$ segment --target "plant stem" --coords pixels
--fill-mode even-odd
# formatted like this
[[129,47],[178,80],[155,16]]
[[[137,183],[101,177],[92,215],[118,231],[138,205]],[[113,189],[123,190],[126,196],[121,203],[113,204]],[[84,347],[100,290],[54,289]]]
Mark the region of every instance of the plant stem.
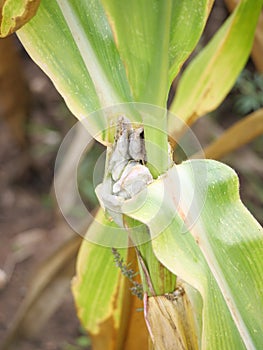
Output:
[[128,231],[129,236],[133,242],[136,246],[137,257],[138,259],[138,264],[143,286],[143,290],[149,295],[162,295],[166,293],[170,293],[175,290],[176,282],[176,276],[172,273],[165,267],[164,267],[156,257],[153,252],[151,241],[149,241],[143,244],[137,244],[137,237],[141,238],[144,235],[149,235],[147,226],[137,221],[126,216],[124,216],[124,222],[125,226]]
[[154,178],[156,178],[160,175],[167,171],[168,167],[169,152],[168,148],[167,125],[166,110],[162,109],[156,107],[154,114],[150,116],[144,117],[144,133],[145,145],[147,157],[147,166],[151,172]]
[[[174,291],[176,286],[176,276],[170,272],[167,268],[165,268],[155,256],[152,248],[151,241],[137,247],[139,252],[138,259],[138,263],[144,291],[149,295],[163,295],[166,293],[170,293]],[[144,264],[148,271],[150,280],[151,280],[151,285],[149,285],[148,277],[145,273],[144,269],[142,265],[141,259],[143,259]]]

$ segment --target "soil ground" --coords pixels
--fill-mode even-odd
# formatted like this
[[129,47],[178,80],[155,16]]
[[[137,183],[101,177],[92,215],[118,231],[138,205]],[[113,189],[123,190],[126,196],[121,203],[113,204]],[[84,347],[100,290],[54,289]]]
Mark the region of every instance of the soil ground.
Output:
[[[37,266],[49,256],[65,237],[62,232],[56,232],[57,223],[56,204],[50,192],[53,176],[53,169],[56,152],[63,137],[75,120],[67,110],[62,99],[57,92],[50,81],[22,50],[17,43],[22,60],[23,70],[30,89],[31,99],[31,109],[26,121],[25,130],[27,141],[26,146],[21,147],[16,140],[8,123],[4,118],[0,119],[0,252],[0,269],[7,273],[8,281],[0,289],[0,347],[10,327],[19,306],[27,293],[29,284]],[[76,315],[72,296],[68,285],[68,290],[62,299],[59,307],[35,339],[22,339],[14,344],[14,349],[25,350],[62,350],[73,349],[81,349],[76,344],[76,340],[81,335],[79,322]]]

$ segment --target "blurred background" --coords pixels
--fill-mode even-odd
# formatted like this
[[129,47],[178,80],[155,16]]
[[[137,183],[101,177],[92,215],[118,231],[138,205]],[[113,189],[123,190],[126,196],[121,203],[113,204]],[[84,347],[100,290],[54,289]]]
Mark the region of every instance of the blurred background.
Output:
[[[74,273],[75,260],[81,238],[71,230],[59,212],[53,191],[54,162],[60,144],[67,132],[76,122],[50,81],[26,54],[15,35],[0,40],[0,347],[9,343],[11,349],[30,350],[40,349],[45,350],[80,350],[89,348],[89,340],[79,323],[75,312],[73,299],[70,290],[70,281]],[[246,115],[263,107],[263,75],[258,72],[250,60],[226,99],[216,111],[200,119],[192,128],[203,147],[207,145],[225,130]],[[263,137],[258,137],[253,142],[226,156],[222,161],[231,166],[237,171],[241,184],[241,197],[243,201],[256,218],[263,224],[263,213],[262,209],[263,197],[263,166],[262,161]],[[79,170],[79,186],[82,197],[89,209],[95,208],[97,203],[92,187],[92,170],[99,155],[104,149],[94,142],[93,148],[83,160]],[[228,12],[223,1],[217,0],[214,7],[205,32],[195,52],[205,45],[227,16]],[[170,95],[173,96],[176,85],[176,81]]]

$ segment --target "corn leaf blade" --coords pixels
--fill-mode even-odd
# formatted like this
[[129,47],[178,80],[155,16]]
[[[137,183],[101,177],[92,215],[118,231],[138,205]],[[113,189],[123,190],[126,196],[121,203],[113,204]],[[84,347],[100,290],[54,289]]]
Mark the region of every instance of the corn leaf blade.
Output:
[[168,1],[147,0],[142,2],[138,0],[130,2],[125,1],[121,2],[114,0],[102,0],[114,34],[116,44],[125,67],[132,93],[135,101],[152,103],[165,106],[170,85],[182,65],[197,43],[205,24],[213,1],[205,0],[200,0],[193,2],[189,0],[183,2],[178,0]]
[[[196,57],[187,68],[183,74],[178,87],[174,101],[171,106],[171,111],[186,122],[191,125],[197,118],[214,109],[220,104],[233,85],[240,72],[244,66],[250,53],[253,42],[254,34],[260,12],[262,5],[262,0],[257,0],[253,2],[246,0],[242,0],[236,9],[219,30],[208,44]],[[172,119],[169,120],[169,131],[174,132],[179,131],[174,123]]]
[[70,0],[63,1],[57,0],[53,2],[42,0],[37,15],[24,27],[18,32],[18,36],[31,56],[50,77],[73,113],[77,118],[82,119],[90,112],[102,107],[124,102],[137,101],[148,102],[165,106],[170,84],[184,62],[196,44],[200,36],[211,8],[212,0],[199,0],[193,5],[190,0],[183,3],[179,1],[172,0],[161,2],[154,0],[128,2],[106,1],[101,2],[97,0],[77,2]]
[[190,0],[185,1],[174,1],[173,3],[170,33],[169,54],[169,80],[171,84],[173,80],[177,75],[180,70],[182,65],[186,60],[193,50],[201,36],[203,30],[211,10],[214,0],[199,0],[194,2]]
[[[93,349],[100,350],[109,350],[117,348],[128,350],[136,348],[147,348],[148,340],[148,335],[142,312],[136,310],[143,307],[142,302],[137,296],[133,296],[129,288],[131,285],[126,277],[122,275],[120,267],[116,267],[116,262],[111,248],[94,244],[84,238],[78,256],[76,274],[72,282],[72,289],[77,309],[78,316],[86,330],[89,332],[92,340]],[[90,237],[94,235],[108,235],[110,230],[119,229],[115,224],[106,218],[101,208],[97,213],[94,221],[88,229],[86,237]],[[125,248],[118,248],[121,260],[136,272],[137,267],[135,254],[134,250]],[[123,230],[122,234],[127,236],[126,230]]]
[[[201,349],[208,349],[218,348],[223,349],[235,348],[242,349],[260,349],[262,343],[263,277],[263,265],[262,261],[263,245],[263,230],[243,205],[239,197],[237,176],[232,169],[216,161],[204,161],[189,161],[173,167],[165,176],[148,186],[147,198],[143,197],[144,203],[139,201],[142,194],[134,199],[126,202],[123,209],[126,214],[147,224],[151,232],[153,249],[157,257],[165,266],[182,279],[198,290],[203,300],[202,320],[203,324]],[[181,199],[180,203],[175,203],[179,195]],[[185,226],[184,219],[189,225]]]
[[[57,89],[62,95],[71,111],[79,120],[83,120],[92,112],[101,108],[120,103],[131,101],[130,89],[127,82],[125,71],[115,46],[114,39],[102,6],[98,0],[77,2],[70,0],[63,1],[59,0],[54,1],[42,0],[36,16],[26,25],[17,32],[19,38],[32,58],[44,71],[51,79]],[[92,122],[96,124],[100,131],[105,127],[104,119],[96,118]]]
[[[111,248],[94,244],[84,239],[79,252],[78,257],[76,271],[76,276],[73,281],[72,289],[78,311],[78,315],[84,326],[90,333],[95,334],[99,333],[100,325],[112,316],[117,330],[120,325],[120,315],[119,304],[122,297],[123,289],[123,278],[121,278],[120,270],[115,266],[114,259]],[[87,232],[90,236],[94,230],[97,235],[106,234],[108,227],[112,228],[116,225],[105,218],[103,210],[99,209],[94,221],[90,226]],[[127,254],[127,250],[123,248],[120,252],[123,259],[126,260]],[[118,300],[116,299],[118,294]]]

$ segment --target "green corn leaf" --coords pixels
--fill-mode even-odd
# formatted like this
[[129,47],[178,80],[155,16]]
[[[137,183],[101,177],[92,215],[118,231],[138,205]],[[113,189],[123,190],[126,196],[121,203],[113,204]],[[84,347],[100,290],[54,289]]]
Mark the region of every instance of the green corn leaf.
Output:
[[263,288],[263,231],[261,227],[243,205],[239,197],[238,178],[234,171],[227,166],[215,161],[198,160],[186,162],[172,168],[163,176],[148,186],[146,197],[145,192],[126,202],[123,209],[126,214],[148,225],[153,239],[152,243],[155,254],[162,263],[175,274],[199,291],[203,302],[202,317],[202,330],[201,349],[260,349],[263,341],[262,330]]
[[[197,118],[214,109],[219,105],[230,90],[247,60],[253,43],[255,29],[262,6],[262,0],[256,0],[251,2],[250,0],[243,0],[208,44],[197,56],[190,64],[184,72],[179,84],[174,101],[171,106],[171,111],[186,122],[191,125]],[[171,118],[169,122],[169,129],[172,133],[178,131],[178,127]]]
[[[115,265],[113,254],[111,248],[98,245],[90,242],[84,239],[78,255],[76,276],[73,280],[72,288],[77,308],[78,315],[84,327],[92,334],[98,334],[104,322],[110,319],[112,323],[111,330],[115,333],[121,328],[121,305],[123,300],[124,286],[124,278],[121,274],[120,270]],[[111,223],[104,217],[104,213],[101,208],[97,214],[94,221],[90,226],[86,235],[92,235],[93,233],[97,235],[103,234],[107,234],[107,230],[117,226],[113,223]],[[126,261],[127,255],[127,249],[119,249],[122,258]]]
[[[136,272],[137,268],[135,251],[131,248],[119,248],[114,253],[108,245],[104,246],[96,244],[90,242],[90,238],[107,236],[112,233],[117,235],[118,229],[122,236],[126,237],[126,243],[122,238],[121,243],[126,247],[128,243],[128,239],[126,230],[120,228],[106,218],[101,208],[97,213],[85,236],[78,255],[76,275],[72,282],[72,289],[77,309],[78,316],[86,330],[88,331],[92,341],[92,348],[98,350],[110,350],[115,349],[132,350],[137,348],[146,350],[148,341],[148,335],[142,312],[142,301],[137,296],[133,296],[130,289],[132,286],[125,274]],[[132,279],[135,279],[139,284],[138,276],[133,275]],[[103,242],[108,242],[107,239],[102,239]],[[116,241],[117,246],[121,241]]]
[[[102,2],[115,39],[116,45],[125,68],[134,101],[166,107],[169,90],[172,81],[179,71],[181,66],[193,49],[200,37],[208,16],[213,1],[207,0],[190,1],[170,0],[164,1],[152,0],[138,1],[140,0],[129,1],[103,0]],[[167,165],[165,153],[167,153],[167,116],[162,109],[158,115],[151,115],[144,127],[145,142],[148,159],[148,164],[156,165],[150,169],[155,177],[167,170]],[[164,154],[159,154],[162,149]],[[149,125],[155,127],[149,129]],[[154,143],[158,147],[153,147]]]
[[[165,106],[170,85],[172,80],[196,44],[201,34],[211,7],[212,0],[185,1],[171,0],[161,2],[154,0],[125,2],[95,0],[89,1],[58,0],[52,1],[42,0],[36,16],[25,26],[18,31],[18,35],[24,46],[31,56],[52,80],[58,90],[64,98],[69,108],[76,117],[81,120],[87,117],[89,113],[103,107],[114,105],[124,102],[141,101]],[[103,117],[93,120],[98,129],[105,129],[105,121]]]
[[133,95],[135,101],[152,103],[165,107],[170,85],[183,63],[191,52],[196,44],[201,34],[205,24],[213,1],[205,0],[199,0],[194,2],[190,0],[184,1],[173,0],[161,1],[154,0],[138,1],[140,0],[129,1],[103,0],[107,15],[115,37],[117,47],[125,67]]
[[[105,15],[103,8],[100,2],[96,0],[90,1],[56,0],[57,1],[42,0],[36,16],[17,33],[19,38],[30,55],[51,79],[74,115],[81,120],[85,118],[92,112],[100,108],[124,102],[131,102],[130,92],[124,68],[115,45],[113,36]],[[101,132],[105,126],[104,117],[88,121],[94,123]]]
[[169,79],[171,84],[178,73],[183,63],[184,63],[195,47],[201,35],[213,4],[214,0],[201,0],[193,1],[189,0],[183,1],[178,0],[173,2],[173,4],[170,31],[169,56]]
[[126,69],[132,89],[135,101],[153,103],[164,107],[166,102],[168,83],[168,58],[169,38],[172,4],[171,0],[161,2],[155,0],[137,1],[125,1],[119,2],[114,0],[110,1],[105,0],[103,3],[109,16],[109,20],[113,27],[116,42]]

